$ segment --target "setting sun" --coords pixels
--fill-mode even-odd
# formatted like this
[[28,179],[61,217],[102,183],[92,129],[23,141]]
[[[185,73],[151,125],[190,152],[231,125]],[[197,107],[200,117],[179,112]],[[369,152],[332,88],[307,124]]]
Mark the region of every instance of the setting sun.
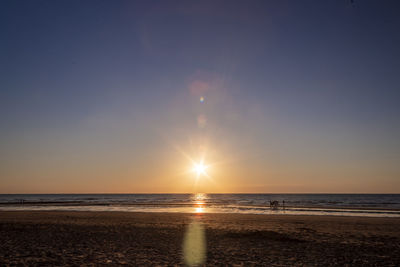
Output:
[[204,163],[202,162],[198,163],[195,163],[193,167],[193,173],[194,171],[197,175],[198,176],[204,175],[207,176],[207,172],[206,171],[208,167],[209,166],[204,165]]

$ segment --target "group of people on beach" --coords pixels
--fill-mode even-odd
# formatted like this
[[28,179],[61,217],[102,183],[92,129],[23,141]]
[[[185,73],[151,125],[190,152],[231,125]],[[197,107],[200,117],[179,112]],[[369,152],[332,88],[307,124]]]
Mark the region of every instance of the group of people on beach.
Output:
[[[275,201],[270,201],[270,208],[273,209],[278,209],[279,205],[279,201],[273,200]],[[285,202],[283,199],[282,204],[282,208],[285,209]]]

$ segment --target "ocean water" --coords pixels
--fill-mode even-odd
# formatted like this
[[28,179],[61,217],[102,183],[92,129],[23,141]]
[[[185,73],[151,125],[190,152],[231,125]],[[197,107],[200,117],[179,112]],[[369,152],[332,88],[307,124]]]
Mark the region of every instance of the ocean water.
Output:
[[[200,213],[239,213],[262,214],[303,215],[330,215],[353,216],[394,217],[400,217],[400,194],[209,194],[200,193],[196,194],[0,194],[0,210],[66,210],[89,211],[115,211],[138,212],[177,212]],[[277,207],[270,207],[270,201],[278,201]]]

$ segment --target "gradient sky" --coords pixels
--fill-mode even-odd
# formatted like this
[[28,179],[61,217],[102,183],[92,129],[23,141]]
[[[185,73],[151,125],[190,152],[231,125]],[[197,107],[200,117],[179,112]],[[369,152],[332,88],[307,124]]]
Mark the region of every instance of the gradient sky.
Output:
[[[161,193],[202,191],[207,192],[400,193],[400,5],[398,1],[338,1],[1,1],[0,9],[0,193]],[[204,155],[210,178],[201,178],[195,187],[195,174],[186,172],[192,165],[188,157],[197,162]]]

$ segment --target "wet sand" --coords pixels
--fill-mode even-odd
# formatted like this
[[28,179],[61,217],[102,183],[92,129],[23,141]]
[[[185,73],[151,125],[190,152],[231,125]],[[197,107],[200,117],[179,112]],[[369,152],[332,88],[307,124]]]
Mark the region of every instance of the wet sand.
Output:
[[59,265],[96,265],[165,266],[184,265],[182,245],[188,224],[195,222],[204,228],[206,254],[205,265],[210,266],[261,266],[325,265],[378,266],[400,266],[400,218],[343,217],[333,216],[252,215],[246,214],[198,214],[99,212],[50,212],[8,211],[0,213],[0,266],[17,265],[36,266]]

